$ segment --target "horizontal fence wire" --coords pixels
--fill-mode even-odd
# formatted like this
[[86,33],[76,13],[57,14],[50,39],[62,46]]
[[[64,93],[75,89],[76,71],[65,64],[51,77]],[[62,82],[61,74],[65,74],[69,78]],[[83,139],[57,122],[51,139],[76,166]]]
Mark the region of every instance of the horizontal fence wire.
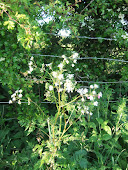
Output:
[[[47,103],[52,104],[57,104],[53,102],[39,102],[40,105],[40,103],[43,104],[49,104]],[[9,102],[0,102],[0,104],[9,104]],[[111,103],[119,102],[119,100],[115,101],[108,101]],[[28,102],[21,102],[21,104],[28,104]],[[90,101],[85,101],[88,102]],[[19,102],[14,102],[17,103]],[[108,102],[107,100],[106,102]],[[12,105],[11,103],[10,105]]]
[[102,40],[114,41],[118,41],[117,40],[116,38],[111,38],[97,37],[93,37],[83,36],[69,35],[66,36],[65,34],[65,36],[63,35],[52,33],[43,33],[46,34],[57,36],[68,38],[73,38],[86,39],[93,39],[91,40],[95,39],[93,40],[99,40],[97,39]]
[[[107,82],[99,81],[91,81],[77,80],[79,81],[75,80],[77,81],[74,80],[73,82],[82,83],[93,83],[97,84],[95,83],[102,84],[113,84],[113,83],[115,84],[119,84],[128,83],[128,81],[116,81],[118,82],[114,81],[109,82],[105,81]],[[28,78],[28,80],[26,77],[26,81],[27,80],[39,81],[39,80],[43,82],[52,82],[52,80],[46,80],[36,79],[32,79]],[[65,81],[66,81],[66,80],[65,79]]]
[[93,83],[97,84],[95,83],[102,84],[114,84],[112,83],[116,84],[119,84],[128,83],[128,81],[124,81],[110,82],[106,82],[98,81],[100,82],[94,81],[85,81],[79,80],[81,81],[75,81],[80,83],[84,82],[82,83]]
[[[126,60],[117,59],[109,58],[104,58],[90,57],[84,57],[80,58],[77,58],[77,60],[88,60],[92,59],[97,60],[105,60],[114,61],[121,62],[128,63],[128,61]],[[44,56],[48,57],[59,58],[64,58],[61,56],[51,55],[47,55],[43,54],[45,55],[39,54],[32,54],[30,55],[37,56],[35,55],[40,56],[44,57],[42,56],[46,57]],[[27,55],[27,54],[26,53],[26,55]]]
[[[95,84],[93,83],[98,84],[117,84],[128,83],[128,81],[124,81],[112,82],[106,82],[98,81],[100,82],[92,81],[77,81],[77,82],[81,83],[85,82],[83,83],[91,83]],[[45,101],[47,102],[38,102],[44,104],[48,103],[51,104],[56,104],[54,103],[49,102]],[[9,102],[0,102],[0,104],[9,104]],[[113,102],[114,103],[115,102],[119,102],[118,99],[117,101],[108,101],[112,103]],[[29,103],[27,102],[20,102],[23,103]],[[30,80],[29,78],[28,80]],[[38,79],[37,78],[37,80],[38,80]],[[50,80],[49,79],[49,81],[50,81]],[[83,86],[82,85],[82,87],[83,87]],[[106,100],[106,102],[107,102],[107,101]],[[17,101],[17,103],[18,103],[18,102]]]
[[[120,81],[114,82],[116,81],[112,82],[106,82],[98,81],[100,82],[94,81],[86,81],[80,80],[75,82],[82,83],[90,83],[105,84],[114,84],[112,83],[117,84],[128,83],[128,81]],[[116,59],[106,58],[101,58],[91,57],[88,57],[84,58],[76,58],[79,60],[86,60],[87,58],[87,60],[91,59],[98,60],[106,60],[115,61],[128,63],[128,61]],[[45,55],[39,54],[31,54],[33,56],[37,56],[35,55],[40,56],[53,57],[62,58],[62,56],[51,55],[47,55],[43,54]],[[9,102],[0,102],[0,104],[9,104]],[[42,103],[52,103],[50,102],[39,102]],[[42,81],[52,81],[50,80],[40,80]],[[108,101],[111,102],[119,102],[117,101]],[[33,80],[33,81],[35,80],[31,79],[26,79],[29,80]],[[41,79],[36,79],[35,82],[36,81]],[[21,102],[24,103],[29,103],[27,102]],[[30,54],[25,54],[25,55],[29,55]],[[51,32],[50,34],[52,34]],[[99,38],[101,38],[100,36]],[[52,104],[54,104],[53,102]]]

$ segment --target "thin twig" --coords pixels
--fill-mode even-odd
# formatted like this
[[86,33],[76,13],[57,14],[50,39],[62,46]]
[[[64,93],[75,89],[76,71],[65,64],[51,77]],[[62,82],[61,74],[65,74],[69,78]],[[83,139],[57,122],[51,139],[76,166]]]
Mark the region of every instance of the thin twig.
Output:
[[89,4],[80,12],[81,15],[83,11],[95,0],[91,0]]

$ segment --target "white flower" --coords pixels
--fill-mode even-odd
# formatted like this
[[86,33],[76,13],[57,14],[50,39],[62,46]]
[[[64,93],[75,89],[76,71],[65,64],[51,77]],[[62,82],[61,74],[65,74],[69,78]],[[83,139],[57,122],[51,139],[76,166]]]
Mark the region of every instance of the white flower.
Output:
[[13,96],[12,101],[16,101],[16,98],[14,97]]
[[82,109],[81,108],[81,106],[77,106],[78,110]]
[[66,90],[69,94],[70,91],[73,92],[74,88],[72,81],[68,79],[66,79],[66,81],[64,85],[66,89]]
[[90,96],[89,100],[90,98],[91,102],[93,100],[93,96]]
[[29,65],[30,67],[33,63],[31,60],[29,63]]
[[30,65],[29,70],[31,73],[33,70],[33,69]]
[[45,94],[46,97],[50,97],[50,92],[48,90]]
[[72,62],[77,63],[77,60],[76,59]]
[[60,92],[64,91],[63,90],[63,88],[61,88],[57,91]]
[[86,111],[87,114],[89,114],[89,111]]
[[96,91],[92,91],[92,94],[95,95],[96,93]]
[[89,108],[88,106],[84,106],[84,108],[86,111],[90,109]]
[[94,84],[94,88],[96,89],[100,87],[96,84]]
[[102,98],[102,92],[99,92],[98,94],[98,98],[99,100],[101,96]]
[[79,71],[79,68],[76,68],[76,71]]
[[90,85],[90,89],[93,89],[95,87],[92,85]]
[[11,95],[11,99],[12,98],[16,96],[16,93],[15,93]]
[[51,68],[52,70],[52,63],[47,64],[45,65],[48,66],[50,70]]
[[60,85],[62,85],[64,83],[60,81]]
[[66,59],[66,56],[64,55],[62,55],[62,58]]
[[59,86],[59,83],[55,82],[55,86]]
[[33,55],[30,59],[31,60],[35,59],[34,58]]
[[67,78],[71,79],[75,76],[73,74],[69,74],[68,73]]
[[57,78],[57,72],[53,71],[52,74],[54,78]]
[[53,71],[52,74],[54,78],[57,78],[57,72]]
[[84,88],[83,92],[85,95],[88,91],[88,89],[86,88]]
[[20,88],[19,93],[22,93],[23,90],[21,89]]
[[18,100],[18,104],[21,104],[21,102],[22,101]]
[[78,53],[74,53],[73,55],[73,59],[79,58],[78,57]]
[[73,67],[76,65],[72,64],[72,68]]
[[64,65],[61,63],[57,66],[60,68],[61,71]]
[[81,95],[83,95],[87,93],[88,91],[88,89],[86,88],[83,89],[83,88],[79,89],[76,91]]
[[84,114],[86,112],[83,110],[81,110],[81,113]]
[[93,115],[93,113],[91,112],[88,114]]
[[63,79],[63,74],[59,74],[58,78],[59,80]]
[[98,102],[96,101],[92,104],[94,104],[94,106],[98,106]]
[[68,65],[69,63],[69,61],[67,60],[65,60]]
[[9,100],[9,104],[12,104],[12,100]]
[[30,105],[30,102],[31,100],[28,96],[28,105]]
[[51,84],[49,87],[50,92],[51,91],[53,90],[53,86]]
[[83,88],[79,89],[76,91],[81,95],[85,94],[83,92]]
[[17,95],[19,96],[20,99],[22,96],[22,94]]
[[82,97],[81,100],[83,102],[86,100]]

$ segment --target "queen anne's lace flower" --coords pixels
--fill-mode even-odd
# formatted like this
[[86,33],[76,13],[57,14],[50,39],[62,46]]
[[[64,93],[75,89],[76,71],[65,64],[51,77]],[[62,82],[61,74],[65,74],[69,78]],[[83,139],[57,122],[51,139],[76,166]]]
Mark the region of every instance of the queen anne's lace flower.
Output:
[[63,75],[64,74],[59,74],[58,77],[59,80],[62,80],[64,78]]
[[102,98],[102,92],[99,92],[98,94],[98,98],[99,100],[101,96]]
[[83,88],[79,89],[76,91],[81,95],[83,96],[84,95],[88,92],[88,89],[86,88],[83,89]]
[[92,101],[94,99],[93,96],[90,96],[89,100],[90,99]]
[[92,91],[92,94],[95,95],[96,93],[96,91]]
[[51,84],[49,87],[50,92],[51,91],[53,90],[53,86]]
[[22,98],[22,94],[19,94],[18,97],[21,98]]
[[74,53],[73,55],[73,59],[77,59],[78,57],[78,53]]
[[20,88],[20,90],[16,90],[14,94],[11,95],[11,98],[13,99],[9,100],[9,104],[11,104],[17,100],[18,100],[18,104],[21,104],[21,100],[20,102],[19,98],[22,98],[22,93],[21,95],[22,91]]
[[67,78],[71,79],[75,76],[73,74],[69,74],[68,73]]
[[54,78],[57,78],[57,72],[53,71],[52,74]]
[[9,100],[9,104],[12,104],[12,100]]
[[22,101],[18,100],[18,104],[21,104],[21,102]]
[[94,88],[97,89],[99,86],[96,84],[94,84]]
[[61,71],[64,65],[62,64],[64,63],[61,63],[57,66],[60,68]]
[[93,89],[95,87],[92,85],[90,85],[90,89]]
[[66,89],[67,92],[70,93],[68,92],[73,92],[74,88],[74,86],[71,80],[67,79],[66,80],[66,81],[64,85]]
[[94,106],[98,106],[98,102],[96,101],[92,104],[94,104]]

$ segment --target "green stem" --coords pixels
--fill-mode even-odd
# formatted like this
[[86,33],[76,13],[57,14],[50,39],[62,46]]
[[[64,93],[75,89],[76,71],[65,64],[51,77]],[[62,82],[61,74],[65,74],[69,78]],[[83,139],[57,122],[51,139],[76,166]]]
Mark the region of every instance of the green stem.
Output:
[[77,97],[71,101],[60,107],[63,107],[75,101],[82,96],[79,96]]

